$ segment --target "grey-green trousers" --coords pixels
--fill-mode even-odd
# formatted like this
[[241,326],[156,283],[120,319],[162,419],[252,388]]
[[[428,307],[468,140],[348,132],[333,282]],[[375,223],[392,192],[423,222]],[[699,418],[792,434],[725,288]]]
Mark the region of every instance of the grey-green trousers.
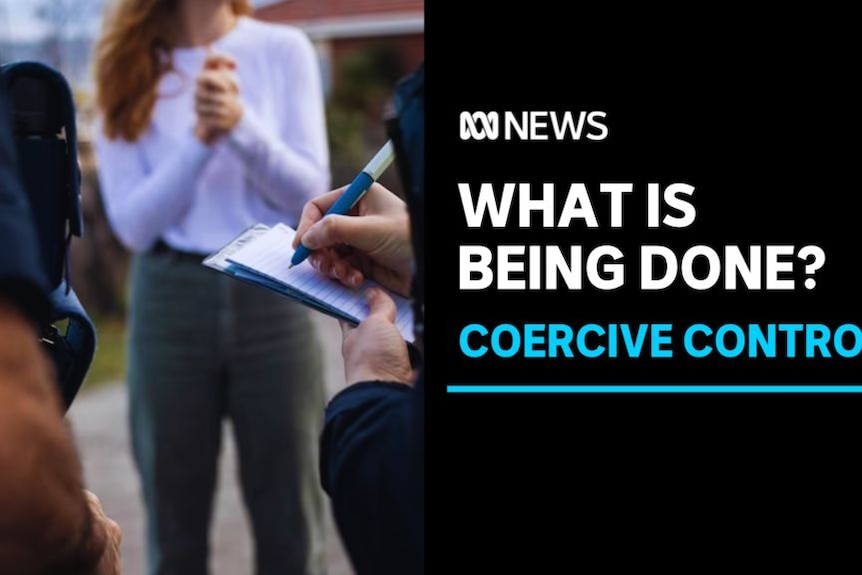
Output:
[[132,265],[129,365],[130,419],[134,457],[141,477],[148,516],[148,554],[150,575],[206,575],[209,531],[224,417],[231,420],[238,449],[241,487],[253,528],[257,575],[319,574],[324,572],[323,503],[319,487],[317,446],[325,399],[320,354],[308,310],[294,302],[205,268],[198,260],[171,252],[137,254]]

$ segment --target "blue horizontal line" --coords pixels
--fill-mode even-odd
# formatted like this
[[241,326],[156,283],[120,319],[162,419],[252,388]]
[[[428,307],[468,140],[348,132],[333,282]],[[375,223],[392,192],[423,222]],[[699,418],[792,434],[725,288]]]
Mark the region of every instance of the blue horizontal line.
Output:
[[810,384],[788,385],[641,385],[531,385],[511,384],[513,385],[447,385],[447,393],[521,394],[528,393],[862,393],[862,385],[824,385]]

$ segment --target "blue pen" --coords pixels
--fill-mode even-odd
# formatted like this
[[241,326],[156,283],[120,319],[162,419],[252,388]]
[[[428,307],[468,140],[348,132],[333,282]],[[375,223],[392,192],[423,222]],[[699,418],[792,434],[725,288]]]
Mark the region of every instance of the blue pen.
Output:
[[[390,139],[377,153],[357,176],[345,191],[326,213],[324,217],[335,214],[340,215],[346,215],[372,185],[389,166],[394,158],[394,146]],[[291,267],[299,265],[311,254],[311,250],[300,244],[291,258]]]

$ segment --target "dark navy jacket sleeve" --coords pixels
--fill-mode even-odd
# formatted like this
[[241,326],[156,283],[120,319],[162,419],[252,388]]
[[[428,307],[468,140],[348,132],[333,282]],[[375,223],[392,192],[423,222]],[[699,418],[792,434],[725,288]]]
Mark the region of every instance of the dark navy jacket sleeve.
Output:
[[0,297],[9,299],[36,321],[44,321],[48,315],[47,282],[41,262],[38,242],[28,202],[17,176],[14,145],[10,126],[11,120],[2,91],[0,89]]
[[331,498],[337,524],[358,575],[418,575],[424,572],[424,422],[423,377],[414,388],[401,384],[382,382],[366,382],[350,386],[335,397],[328,406],[321,448],[321,475],[324,488]]

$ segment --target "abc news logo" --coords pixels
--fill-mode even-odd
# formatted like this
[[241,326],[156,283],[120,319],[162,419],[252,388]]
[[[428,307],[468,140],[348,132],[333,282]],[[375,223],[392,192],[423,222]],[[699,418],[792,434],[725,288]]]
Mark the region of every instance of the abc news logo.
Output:
[[608,134],[608,129],[604,121],[606,113],[601,111],[581,112],[576,115],[569,111],[563,112],[534,111],[517,113],[506,111],[501,114],[495,111],[489,112],[471,112],[465,111],[460,113],[460,140],[498,140],[502,134],[503,140],[527,140],[531,141],[556,140],[580,140],[584,138],[594,141],[604,140]]

